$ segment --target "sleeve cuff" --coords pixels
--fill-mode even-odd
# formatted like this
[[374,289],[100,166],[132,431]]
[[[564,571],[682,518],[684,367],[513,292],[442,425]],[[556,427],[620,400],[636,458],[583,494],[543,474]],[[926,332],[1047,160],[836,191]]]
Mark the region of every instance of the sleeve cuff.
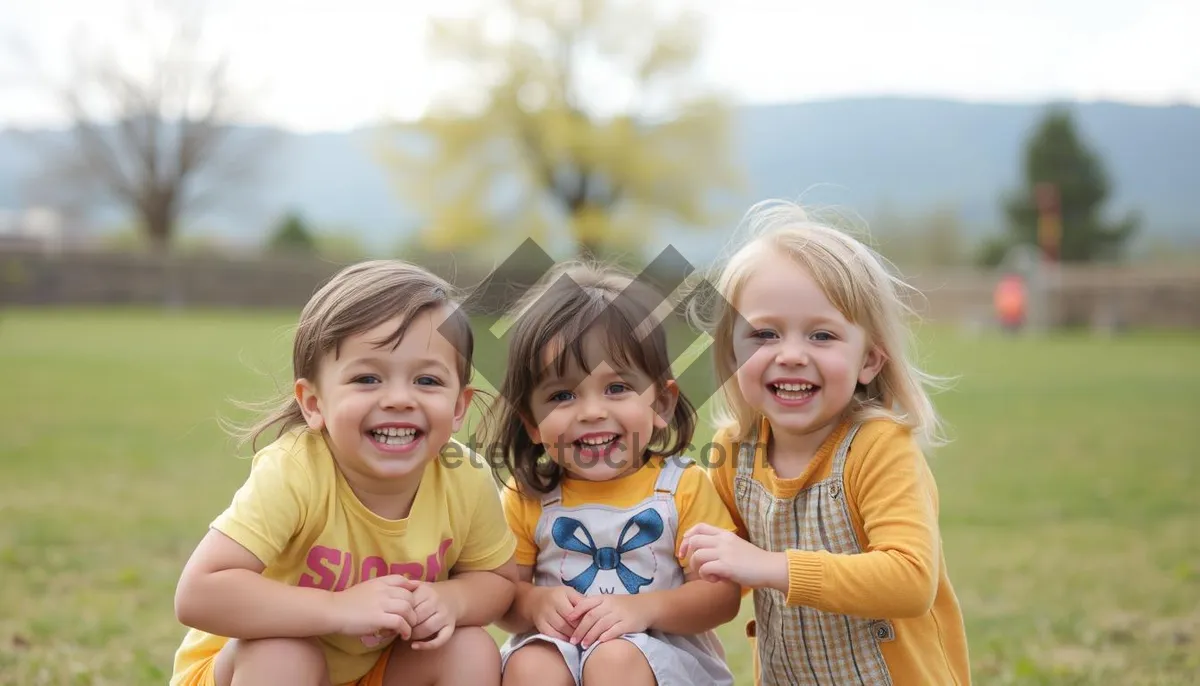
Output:
[[817,606],[821,596],[823,577],[823,567],[819,556],[816,552],[797,550],[786,550],[788,569],[788,588],[786,601],[789,606]]
[[516,550],[516,541],[510,536],[498,543],[496,547],[479,557],[468,559],[460,558],[454,567],[462,571],[486,571],[496,569],[508,561],[514,554]]

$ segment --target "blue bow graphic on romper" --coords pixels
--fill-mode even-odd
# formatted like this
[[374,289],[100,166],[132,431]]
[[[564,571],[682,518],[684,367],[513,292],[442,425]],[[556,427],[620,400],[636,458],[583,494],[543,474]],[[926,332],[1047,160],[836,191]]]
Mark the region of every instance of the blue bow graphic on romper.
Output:
[[[555,520],[552,529],[552,536],[556,544],[566,550],[591,555],[593,562],[587,569],[572,579],[562,581],[583,595],[592,584],[599,570],[615,570],[626,591],[631,594],[636,594],[640,588],[651,583],[653,579],[640,576],[620,562],[623,554],[647,545],[659,539],[663,533],[664,525],[662,518],[654,508],[648,508],[634,515],[622,529],[617,548],[605,547],[597,549],[589,531],[580,521],[569,517],[560,517]],[[641,530],[626,542],[625,537],[635,524]],[[587,540],[587,544],[575,537],[576,530],[581,531]]]

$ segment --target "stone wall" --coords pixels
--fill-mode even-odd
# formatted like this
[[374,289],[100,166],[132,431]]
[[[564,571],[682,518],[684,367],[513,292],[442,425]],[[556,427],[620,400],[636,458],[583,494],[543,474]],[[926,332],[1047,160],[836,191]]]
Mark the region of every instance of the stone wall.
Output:
[[[317,287],[342,265],[314,259],[209,256],[163,257],[135,254],[92,252],[51,253],[0,249],[0,304],[31,306],[128,305],[299,309]],[[1046,317],[1051,325],[1145,328],[1200,328],[1200,268],[1153,265],[1064,267],[1047,278]],[[991,322],[993,289],[1001,274],[968,269],[906,270],[906,276],[923,292],[923,298],[912,303],[926,320],[940,323],[985,325]],[[478,283],[485,275],[447,262],[429,267],[466,288]]]

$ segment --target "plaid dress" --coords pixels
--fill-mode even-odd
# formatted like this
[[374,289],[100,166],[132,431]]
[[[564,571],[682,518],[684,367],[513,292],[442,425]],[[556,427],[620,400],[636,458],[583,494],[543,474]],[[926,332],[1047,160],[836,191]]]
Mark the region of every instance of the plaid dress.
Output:
[[[785,595],[776,589],[754,590],[758,678],[763,686],[784,685],[795,686],[892,685],[879,643],[894,640],[894,629],[890,621],[822,612],[810,607],[788,607]],[[843,476],[847,454],[860,425],[853,425],[837,449],[829,477],[802,490],[791,499],[778,499],[752,477],[756,459],[760,454],[758,429],[740,445],[734,486],[738,508],[748,530],[751,543],[766,550],[777,552],[793,549],[849,554],[861,552],[843,489]]]

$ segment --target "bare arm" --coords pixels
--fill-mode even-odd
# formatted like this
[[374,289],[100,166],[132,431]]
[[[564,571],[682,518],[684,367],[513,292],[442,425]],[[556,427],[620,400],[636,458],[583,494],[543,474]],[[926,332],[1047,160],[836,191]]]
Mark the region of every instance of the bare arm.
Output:
[[508,609],[496,623],[498,627],[511,633],[520,633],[535,629],[530,609],[530,594],[536,594],[538,590],[532,583],[532,567],[521,565],[516,567],[517,573],[512,601]]
[[246,639],[270,637],[306,637],[332,633],[337,629],[331,593],[320,589],[290,586],[262,576],[264,565],[249,551],[219,531],[209,530],[185,566],[176,590],[175,601],[176,617],[182,624],[221,636]]
[[510,559],[495,570],[479,571],[452,572],[450,580],[435,583],[438,593],[453,610],[456,626],[487,626],[505,615],[513,604],[514,586],[518,581],[518,569],[514,559]]
[[724,581],[711,582],[702,580],[693,572],[688,572],[684,583],[679,587],[633,597],[645,604],[650,628],[673,634],[695,634],[710,630],[733,620],[740,610],[742,594],[740,586],[732,582]]

